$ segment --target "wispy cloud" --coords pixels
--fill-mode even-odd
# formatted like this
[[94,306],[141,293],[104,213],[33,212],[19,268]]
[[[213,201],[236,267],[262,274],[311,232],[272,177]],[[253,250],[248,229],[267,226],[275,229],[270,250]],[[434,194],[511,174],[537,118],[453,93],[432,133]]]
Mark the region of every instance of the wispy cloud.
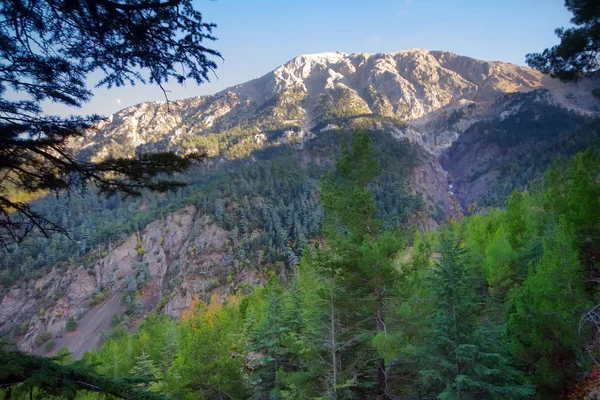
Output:
[[[404,5],[404,7],[408,7],[414,1],[412,0],[405,0]],[[400,10],[396,15],[396,17],[400,17],[404,15],[404,11],[402,10]]]
[[383,40],[383,37],[380,35],[372,35],[368,37],[364,40],[368,43],[374,44],[379,43]]

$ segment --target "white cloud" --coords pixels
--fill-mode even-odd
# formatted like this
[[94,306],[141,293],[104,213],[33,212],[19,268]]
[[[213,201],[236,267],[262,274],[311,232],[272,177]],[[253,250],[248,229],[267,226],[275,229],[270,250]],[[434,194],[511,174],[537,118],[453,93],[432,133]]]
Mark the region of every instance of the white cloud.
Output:
[[122,103],[121,99],[116,99],[117,104],[121,104]]

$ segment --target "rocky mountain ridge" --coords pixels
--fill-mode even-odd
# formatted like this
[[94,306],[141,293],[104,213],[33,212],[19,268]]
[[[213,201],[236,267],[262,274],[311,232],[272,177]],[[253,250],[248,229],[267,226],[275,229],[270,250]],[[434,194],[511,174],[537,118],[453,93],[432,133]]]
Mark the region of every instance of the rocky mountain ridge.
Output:
[[[388,54],[346,53],[336,52],[298,56],[264,76],[224,90],[214,95],[170,102],[168,106],[163,102],[150,102],[127,108],[109,117],[94,134],[88,136],[81,145],[97,157],[113,154],[117,146],[127,154],[142,146],[156,145],[158,149],[175,148],[187,137],[222,133],[233,127],[243,125],[263,131],[276,126],[296,127],[304,132],[304,137],[310,137],[319,123],[332,118],[361,114],[373,114],[405,120],[422,134],[412,136],[427,144],[432,144],[428,124],[442,113],[466,107],[472,104],[479,105],[478,118],[486,118],[490,104],[501,95],[543,89],[550,90],[552,102],[582,114],[595,114],[599,111],[597,101],[590,92],[597,82],[587,80],[572,84],[565,84],[531,69],[506,63],[482,61],[446,52],[415,49]],[[430,152],[439,153],[445,146],[427,145]]]

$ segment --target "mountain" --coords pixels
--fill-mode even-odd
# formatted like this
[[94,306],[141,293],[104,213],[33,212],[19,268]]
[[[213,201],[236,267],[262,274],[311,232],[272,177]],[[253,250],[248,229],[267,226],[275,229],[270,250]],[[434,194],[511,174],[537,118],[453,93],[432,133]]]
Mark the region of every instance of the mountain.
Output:
[[[338,52],[300,56],[261,77],[212,95],[177,101],[143,103],[115,113],[71,147],[82,157],[96,160],[111,156],[131,156],[138,152],[173,150],[184,153],[205,147],[212,159],[186,176],[189,186],[172,194],[145,193],[140,199],[102,198],[91,194],[84,198],[46,198],[36,202],[37,208],[69,227],[75,242],[56,236],[49,241],[34,236],[12,252],[1,256],[3,291],[0,306],[0,329],[13,337],[22,349],[41,353],[65,345],[77,356],[100,342],[113,323],[121,323],[125,315],[127,328],[135,329],[140,318],[153,309],[178,317],[195,297],[246,291],[274,273],[286,277],[297,263],[305,244],[319,234],[323,218],[318,196],[318,180],[328,171],[341,141],[358,127],[368,132],[373,139],[383,172],[373,188],[382,220],[390,226],[409,225],[427,230],[463,211],[501,204],[505,196],[538,176],[560,154],[567,157],[598,140],[598,101],[591,93],[600,83],[592,78],[566,85],[531,69],[500,62],[488,62],[439,51],[409,50],[388,54],[346,54]],[[66,320],[76,315],[79,329],[66,333]]]
[[[168,106],[161,102],[145,103],[122,110],[109,118],[94,135],[88,136],[82,144],[100,156],[130,151],[141,145],[163,148],[177,148],[188,138],[220,133],[239,126],[262,129],[286,126],[300,128],[297,138],[310,137],[316,127],[331,119],[367,114],[373,114],[414,122],[415,127],[424,127],[440,114],[476,104],[482,109],[472,119],[484,117],[490,105],[501,95],[545,88],[551,90],[552,102],[583,114],[598,113],[598,105],[591,92],[595,82],[587,81],[568,85],[552,79],[535,70],[506,63],[481,61],[446,52],[417,50],[409,50],[390,54],[346,54],[338,52],[299,56],[262,77],[227,89],[214,95],[170,102]],[[429,149],[438,151],[450,142],[464,126],[437,138],[432,131],[415,136],[424,141]]]

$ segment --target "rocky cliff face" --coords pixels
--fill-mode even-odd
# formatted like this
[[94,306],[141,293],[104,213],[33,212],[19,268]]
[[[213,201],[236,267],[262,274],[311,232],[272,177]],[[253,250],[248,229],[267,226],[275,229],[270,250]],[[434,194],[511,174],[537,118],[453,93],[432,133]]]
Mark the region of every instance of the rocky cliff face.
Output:
[[[188,306],[194,294],[203,293],[225,286],[227,271],[221,267],[225,256],[225,243],[228,237],[227,232],[213,223],[205,215],[199,215],[195,207],[189,206],[154,222],[113,249],[88,268],[74,265],[64,271],[54,269],[39,280],[33,288],[13,289],[5,296],[0,304],[0,330],[13,323],[16,317],[35,310],[35,315],[28,323],[20,340],[20,348],[26,351],[44,352],[43,347],[36,339],[45,331],[54,335],[55,347],[67,346],[76,358],[99,343],[102,337],[110,331],[113,315],[122,316],[126,308],[122,303],[122,299],[129,289],[127,284],[141,268],[148,272],[143,285],[138,285],[144,309],[140,314],[153,310],[162,299],[161,310],[172,316],[179,316]],[[75,315],[79,320],[77,332],[65,333],[67,319]],[[53,297],[51,307],[39,310],[38,296]],[[178,290],[169,292],[168,280],[179,280]],[[89,299],[99,298],[98,304],[91,304]]]
[[[530,69],[500,62],[487,62],[438,51],[408,50],[390,54],[332,53],[299,56],[264,76],[209,96],[167,103],[144,103],[115,113],[74,146],[82,155],[94,159],[167,149],[185,152],[206,146],[213,157],[211,169],[226,165],[234,158],[252,165],[257,151],[284,146],[295,148],[298,165],[323,167],[331,163],[331,149],[322,144],[356,127],[391,136],[397,141],[408,144],[399,156],[414,159],[400,184],[407,192],[422,198],[424,206],[407,220],[423,229],[430,229],[463,206],[492,204],[513,189],[538,176],[557,154],[571,154],[596,138],[598,130],[586,129],[600,104],[590,93],[600,83],[592,80],[566,85]],[[285,235],[297,234],[301,213],[280,203],[283,215],[271,215],[264,203],[267,193],[242,202],[253,202],[277,235],[255,246],[256,252],[238,256],[263,234],[263,226],[232,234],[214,215],[191,205],[169,213],[118,243],[96,248],[92,263],[74,260],[54,266],[40,278],[22,282],[7,290],[0,304],[0,332],[17,331],[17,342],[23,350],[44,353],[43,339],[52,338],[55,348],[66,345],[76,357],[99,343],[110,330],[112,319],[119,320],[134,298],[137,317],[155,309],[176,317],[189,306],[193,296],[207,296],[212,290],[219,293],[260,282],[267,274],[260,268],[245,268],[233,261],[236,256],[252,260],[253,265],[261,266],[273,240],[295,257],[297,237],[293,241]],[[66,320],[76,315],[80,327],[74,332],[66,332]],[[302,202],[309,205],[310,192]],[[247,218],[241,210],[235,217]],[[219,198],[214,207],[223,208]],[[279,196],[272,190],[273,202]],[[128,327],[136,328],[133,319]]]

